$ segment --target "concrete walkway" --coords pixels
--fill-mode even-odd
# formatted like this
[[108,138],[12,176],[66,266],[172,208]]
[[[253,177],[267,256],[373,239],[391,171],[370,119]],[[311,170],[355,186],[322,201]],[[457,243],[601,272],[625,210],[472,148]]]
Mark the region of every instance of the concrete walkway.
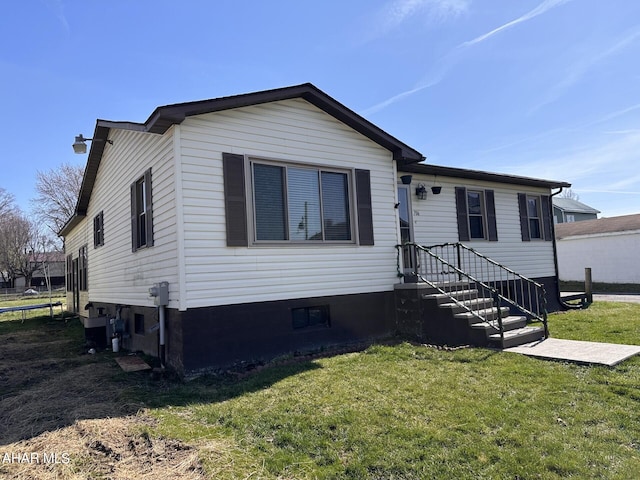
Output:
[[594,342],[569,340],[552,338],[547,339],[518,346],[504,349],[505,352],[517,353],[540,358],[565,361],[588,364],[597,364],[613,366],[631,357],[640,353],[640,346]]
[[594,302],[601,301],[617,302],[640,303],[640,294],[593,294]]
[[[640,303],[640,294],[593,294],[593,298],[594,302],[602,301],[615,302]],[[561,292],[560,296],[562,298],[585,292]]]

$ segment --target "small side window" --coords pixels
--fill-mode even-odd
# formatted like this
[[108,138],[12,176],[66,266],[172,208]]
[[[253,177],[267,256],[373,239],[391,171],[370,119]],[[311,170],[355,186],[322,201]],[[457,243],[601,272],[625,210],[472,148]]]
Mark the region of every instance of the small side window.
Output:
[[132,236],[132,250],[135,251],[141,248],[149,247],[153,246],[153,225],[152,202],[151,170],[149,168],[144,175],[131,185],[131,214]]
[[495,196],[493,190],[469,189],[465,187],[455,187],[456,199],[456,213],[457,217],[459,241],[481,240],[498,241],[498,237],[495,206]]
[[94,248],[104,245],[104,220],[103,213],[102,211],[93,219],[93,224]]
[[551,206],[550,197],[547,195],[531,195],[524,193],[518,193],[518,202],[520,218],[522,241],[540,240],[549,241],[553,241],[552,227]]
[[86,245],[81,247],[79,251],[79,279],[78,277],[79,289],[81,291],[88,291],[88,249]]

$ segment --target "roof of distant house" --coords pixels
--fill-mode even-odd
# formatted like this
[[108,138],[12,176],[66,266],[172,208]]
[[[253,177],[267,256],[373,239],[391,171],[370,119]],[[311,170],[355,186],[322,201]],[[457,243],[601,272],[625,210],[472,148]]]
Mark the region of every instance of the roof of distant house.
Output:
[[626,231],[640,230],[640,214],[629,215],[567,223],[558,224],[555,226],[556,238],[560,239],[574,236],[587,235],[621,232]]
[[553,197],[553,206],[558,208],[565,212],[573,213],[577,213],[596,214],[601,212],[583,203],[573,199],[569,198],[563,198]]

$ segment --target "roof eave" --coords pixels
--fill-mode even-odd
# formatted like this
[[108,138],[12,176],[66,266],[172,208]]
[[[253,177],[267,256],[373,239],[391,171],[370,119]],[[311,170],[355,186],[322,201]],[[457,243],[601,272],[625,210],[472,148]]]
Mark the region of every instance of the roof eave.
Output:
[[181,123],[186,117],[297,98],[302,98],[365,136],[393,153],[393,158],[403,164],[408,164],[423,161],[424,157],[421,153],[389,134],[325,93],[310,83],[299,85],[213,99],[157,107],[144,124],[147,132],[162,134],[172,125]]
[[442,176],[494,182],[535,187],[552,188],[568,188],[572,185],[566,182],[505,174],[467,169],[426,164],[413,164],[400,167],[398,168],[408,173],[412,173]]

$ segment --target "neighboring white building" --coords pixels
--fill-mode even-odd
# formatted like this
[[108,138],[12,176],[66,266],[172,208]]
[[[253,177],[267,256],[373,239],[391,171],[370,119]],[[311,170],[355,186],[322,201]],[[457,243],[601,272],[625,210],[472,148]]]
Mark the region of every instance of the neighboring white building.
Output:
[[640,214],[621,216],[556,225],[556,233],[558,257],[558,264],[560,280],[569,281],[583,281],[585,276],[585,268],[590,267],[592,271],[592,278],[593,282],[614,283],[625,283],[640,284],[640,220]]
[[[148,291],[157,282],[169,282],[166,355],[168,363],[185,374],[205,368],[389,335],[395,326],[394,287],[399,281],[396,245],[409,239],[425,245],[460,241],[545,284],[552,304],[558,291],[554,262],[550,196],[552,189],[570,186],[566,183],[421,164],[423,155],[382,130],[308,83],[298,86],[210,100],[158,107],[144,123],[97,121],[76,212],[61,232],[65,236],[68,302],[83,318],[121,314],[128,327],[124,347],[158,355],[158,334],[153,330],[160,316]],[[443,191],[419,201],[414,192],[421,183],[431,186],[436,179]],[[412,183],[404,187],[398,178],[405,173],[413,175]]]

